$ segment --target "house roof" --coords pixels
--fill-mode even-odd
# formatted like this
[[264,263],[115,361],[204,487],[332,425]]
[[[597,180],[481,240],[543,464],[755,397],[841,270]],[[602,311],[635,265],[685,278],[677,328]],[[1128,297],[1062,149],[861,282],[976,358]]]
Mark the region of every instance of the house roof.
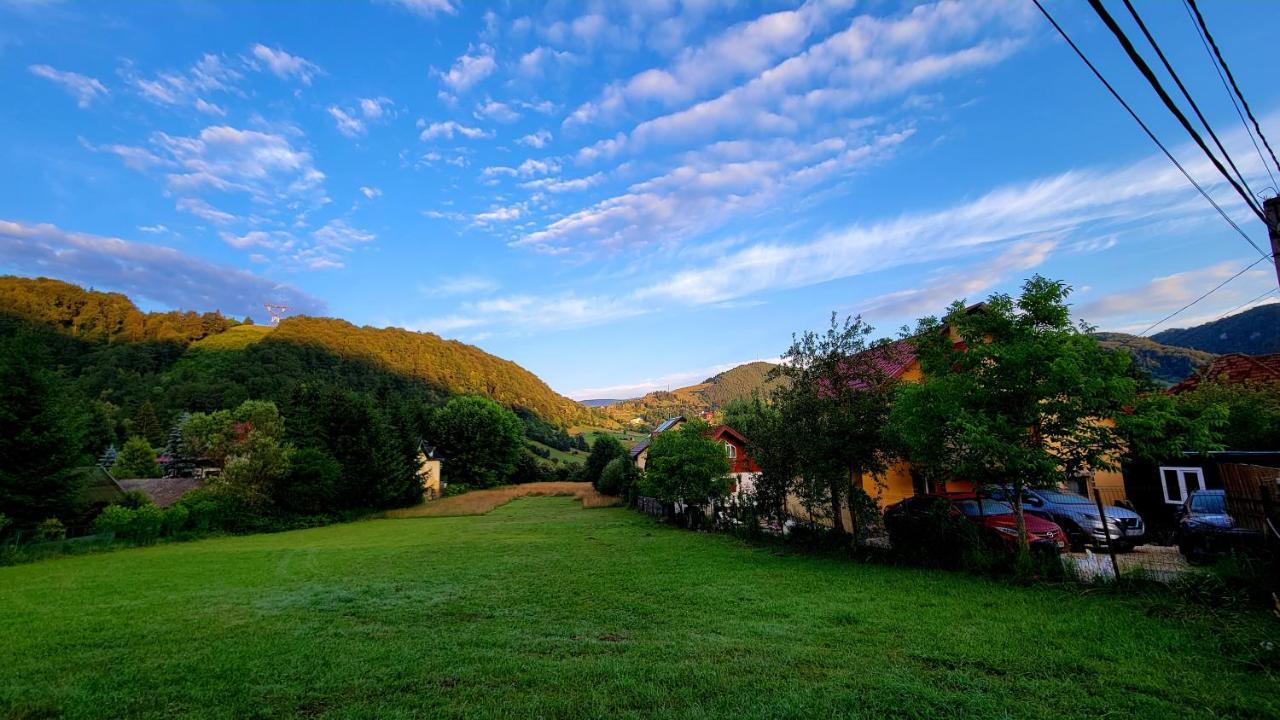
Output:
[[739,444],[746,446],[749,441],[739,432],[727,424],[721,424],[711,429],[708,433],[708,437],[718,440],[724,439],[727,436],[735,440]]
[[654,433],[659,433],[670,429],[677,423],[685,421],[684,416],[677,416],[663,421],[654,431]]
[[650,439],[646,439],[633,446],[628,453],[633,460],[638,457],[641,453],[649,447],[651,443]]
[[169,477],[165,478],[124,479],[118,481],[120,487],[126,491],[138,490],[145,494],[156,505],[163,508],[171,506],[185,494],[202,487],[201,481],[190,477]]
[[1202,383],[1211,383],[1236,385],[1280,383],[1280,353],[1253,356],[1235,353],[1218,356],[1208,365],[1170,388],[1170,394],[1177,394],[1195,389]]
[[107,470],[99,466],[95,465],[74,469],[74,473],[82,475],[84,479],[80,493],[80,499],[87,504],[91,505],[108,504],[121,498],[124,491],[122,487]]

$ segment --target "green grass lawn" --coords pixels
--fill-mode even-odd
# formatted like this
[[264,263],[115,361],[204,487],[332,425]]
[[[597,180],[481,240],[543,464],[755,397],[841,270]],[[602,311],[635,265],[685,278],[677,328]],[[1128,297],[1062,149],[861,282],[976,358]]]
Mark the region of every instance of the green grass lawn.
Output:
[[371,521],[279,534],[221,538],[0,568],[0,717],[274,717],[397,718],[418,717],[745,718],[809,717],[1158,718],[1274,718],[1280,715],[1280,681],[1218,656],[1206,623],[1149,616],[1139,600],[1075,594],[1052,588],[1019,588],[964,575],[865,565],[747,545],[730,537],[676,531],[622,508],[583,510],[573,498],[528,498],[481,516]]

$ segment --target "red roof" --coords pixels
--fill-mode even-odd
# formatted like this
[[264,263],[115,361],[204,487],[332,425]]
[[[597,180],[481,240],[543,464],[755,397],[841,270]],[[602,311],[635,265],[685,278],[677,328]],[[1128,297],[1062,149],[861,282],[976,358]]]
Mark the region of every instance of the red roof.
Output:
[[1280,353],[1255,356],[1233,353],[1217,357],[1207,366],[1173,386],[1169,391],[1172,395],[1196,389],[1201,383],[1210,383],[1236,385],[1280,383]]

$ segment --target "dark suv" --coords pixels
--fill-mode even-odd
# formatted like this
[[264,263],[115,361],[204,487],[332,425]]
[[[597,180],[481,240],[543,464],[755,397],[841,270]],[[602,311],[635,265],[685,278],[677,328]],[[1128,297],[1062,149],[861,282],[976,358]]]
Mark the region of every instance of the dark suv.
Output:
[[[1056,522],[1067,534],[1073,550],[1081,550],[1086,544],[1098,548],[1106,547],[1108,533],[1116,551],[1127,551],[1144,543],[1145,527],[1141,517],[1133,511],[1114,506],[1106,507],[1107,525],[1105,531],[1097,506],[1094,501],[1082,495],[1054,490],[1026,488],[1023,492],[1023,504],[1024,512]],[[1012,490],[1007,486],[984,487],[983,493],[994,499],[1007,501],[1011,500]]]
[[1251,550],[1262,544],[1263,537],[1260,531],[1238,527],[1234,519],[1227,511],[1225,491],[1221,489],[1193,491],[1179,510],[1177,539],[1179,550],[1188,561],[1196,564],[1212,561],[1219,552],[1230,550]]

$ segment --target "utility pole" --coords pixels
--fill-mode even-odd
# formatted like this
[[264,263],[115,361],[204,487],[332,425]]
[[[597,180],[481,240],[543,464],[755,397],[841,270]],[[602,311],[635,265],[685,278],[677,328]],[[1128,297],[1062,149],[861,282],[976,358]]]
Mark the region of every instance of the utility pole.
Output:
[[1280,195],[1265,200],[1263,204],[1264,212],[1268,229],[1273,264],[1276,268],[1277,282],[1280,286]]

